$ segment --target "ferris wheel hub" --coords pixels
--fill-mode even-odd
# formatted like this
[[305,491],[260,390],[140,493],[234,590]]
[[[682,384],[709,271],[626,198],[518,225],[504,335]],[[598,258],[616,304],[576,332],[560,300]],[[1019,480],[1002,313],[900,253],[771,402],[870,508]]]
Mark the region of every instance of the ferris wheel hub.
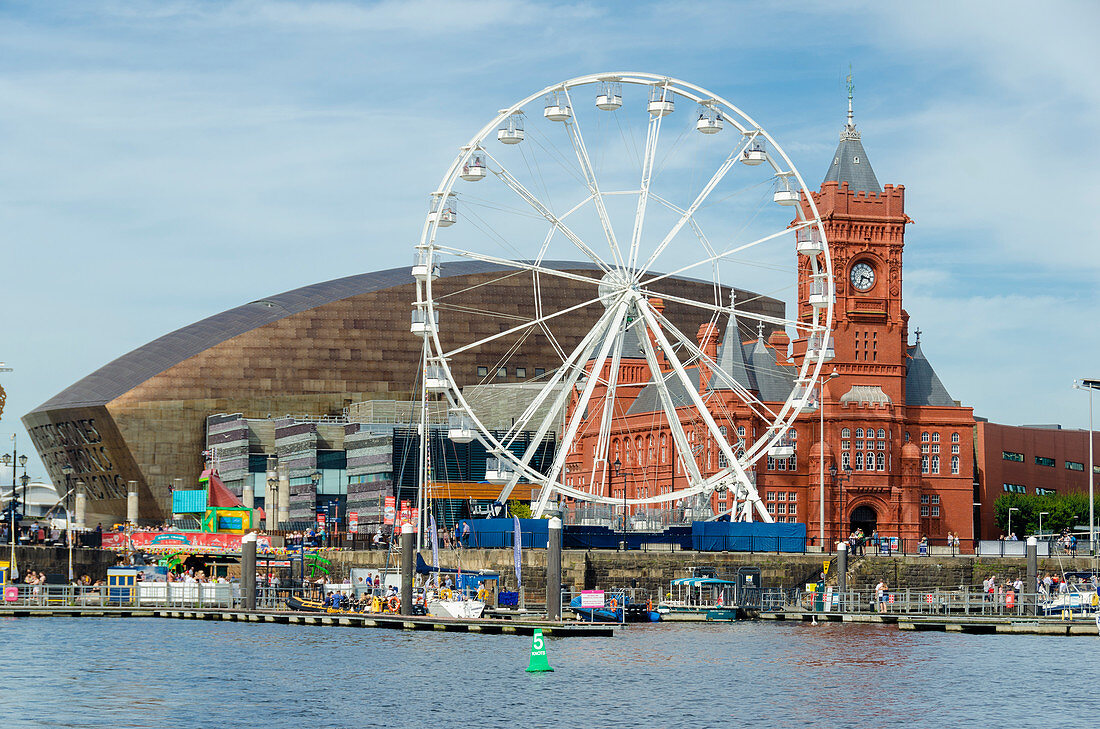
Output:
[[623,293],[631,288],[635,282],[632,276],[627,272],[621,269],[613,269],[602,277],[598,286],[598,294],[601,302],[605,308],[611,308],[620,298]]

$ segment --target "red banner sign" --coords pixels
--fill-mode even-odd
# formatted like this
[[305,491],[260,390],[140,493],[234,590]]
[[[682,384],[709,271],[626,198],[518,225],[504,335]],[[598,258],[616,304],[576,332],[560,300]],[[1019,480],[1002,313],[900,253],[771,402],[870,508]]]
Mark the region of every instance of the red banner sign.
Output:
[[[217,533],[167,531],[135,532],[130,534],[115,532],[104,532],[102,536],[102,547],[107,548],[119,549],[140,548],[144,549],[200,548],[214,551],[241,552],[241,535]],[[270,549],[271,545],[269,537],[257,535],[257,549]]]
[[386,496],[384,502],[384,523],[388,525],[393,525],[395,522],[395,497],[391,496]]
[[325,524],[325,513],[317,513],[317,524],[323,527]]
[[358,513],[354,511],[350,511],[348,514],[348,530],[351,532],[358,532]]

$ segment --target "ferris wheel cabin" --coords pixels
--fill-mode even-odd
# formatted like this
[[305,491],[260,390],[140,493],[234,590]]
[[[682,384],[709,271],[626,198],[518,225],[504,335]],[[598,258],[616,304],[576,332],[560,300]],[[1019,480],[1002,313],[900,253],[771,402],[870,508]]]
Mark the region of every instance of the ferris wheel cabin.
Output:
[[674,100],[672,91],[666,86],[655,86],[651,89],[650,98],[647,109],[650,114],[655,117],[662,117],[674,112]]
[[497,131],[497,138],[501,143],[512,145],[520,143],[525,138],[524,123],[524,119],[521,112],[517,112],[507,117]]
[[510,480],[515,472],[513,466],[503,459],[497,458],[486,458],[486,471],[485,478],[489,483],[500,484],[505,484]]
[[703,106],[696,124],[696,129],[703,134],[715,134],[721,131],[723,127],[723,120],[717,109],[707,106]]
[[430,206],[429,219],[437,223],[438,227],[448,227],[454,224],[457,220],[457,201],[454,193],[448,193],[445,197],[440,193],[433,193],[430,199]]
[[809,257],[813,257],[818,255],[824,251],[824,246],[820,230],[816,228],[801,228],[796,233],[796,249],[799,254]]
[[606,111],[614,111],[622,107],[621,83],[615,82],[601,82],[599,92],[596,98],[596,107],[601,110]]
[[793,206],[797,204],[800,198],[799,192],[791,187],[789,176],[785,174],[780,176],[773,198],[774,202],[780,205],[787,206]]
[[568,121],[572,116],[572,112],[567,95],[561,91],[556,91],[547,95],[544,110],[544,116],[551,121],[560,122]]
[[755,166],[761,164],[767,160],[767,153],[765,147],[764,142],[758,139],[754,139],[747,147],[742,155],[741,161],[745,164],[751,166]]
[[485,156],[480,153],[473,153],[464,164],[460,173],[460,177],[465,181],[474,182],[481,180],[486,176]]

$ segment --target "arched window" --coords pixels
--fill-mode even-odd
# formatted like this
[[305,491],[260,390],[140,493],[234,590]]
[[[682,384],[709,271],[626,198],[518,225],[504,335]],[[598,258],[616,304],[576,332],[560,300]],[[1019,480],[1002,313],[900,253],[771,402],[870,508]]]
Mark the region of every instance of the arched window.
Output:
[[654,463],[654,457],[655,455],[654,450],[655,446],[653,436],[649,435],[647,438],[647,463],[650,464]]
[[934,432],[933,434],[932,432],[932,442],[936,443],[940,442],[940,435],[938,432]]
[[960,441],[960,434],[957,432],[953,432],[951,436],[951,442],[954,443],[959,443]]
[[929,459],[927,455],[922,455],[921,460],[921,470],[922,474],[927,474],[929,465]]
[[743,426],[738,426],[737,429],[738,436],[743,438],[745,436],[746,432],[745,427]]
[[860,439],[864,437],[864,432],[863,428],[857,428],[855,438]]
[[952,456],[951,461],[951,473],[954,475],[958,475],[960,472],[960,461],[959,456]]
[[667,447],[666,434],[661,432],[660,439],[660,463],[667,463]]
[[869,471],[874,470],[875,466],[875,454],[872,452],[867,452],[866,455],[865,466],[865,470]]
[[622,464],[625,466],[629,466],[631,463],[631,441],[627,439],[623,441],[623,455]]
[[938,455],[932,456],[931,464],[932,474],[938,474],[940,469],[940,459]]
[[841,437],[845,439],[849,439],[851,436],[851,430],[847,427],[842,429]]
[[854,470],[863,470],[863,453],[858,451],[855,454],[855,461]]
[[847,452],[843,452],[842,455],[841,462],[842,468],[846,469],[850,467],[850,454]]
[[921,433],[921,443],[925,443],[929,442],[930,438],[929,432],[925,431]]
[[614,460],[616,461],[620,460],[621,452],[620,448],[621,448],[619,439],[615,439],[613,442],[613,450]]
[[646,464],[645,457],[645,452],[642,439],[639,435],[635,440],[636,452],[636,458],[638,466],[643,466]]
[[877,432],[877,437],[880,439],[885,439],[886,437],[886,433],[885,429],[880,428]]
[[905,431],[904,436],[904,442],[909,444],[910,440],[910,433],[907,431]]
[[881,471],[885,471],[885,455],[882,451],[877,454],[877,470]]

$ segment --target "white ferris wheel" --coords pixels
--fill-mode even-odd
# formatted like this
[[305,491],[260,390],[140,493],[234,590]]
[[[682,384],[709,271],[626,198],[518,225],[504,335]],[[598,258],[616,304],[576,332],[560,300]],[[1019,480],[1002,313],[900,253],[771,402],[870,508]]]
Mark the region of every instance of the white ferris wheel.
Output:
[[[830,256],[819,214],[801,175],[775,139],[744,112],[716,94],[690,83],[645,72],[586,75],[547,87],[501,110],[462,147],[431,197],[413,267],[417,293],[411,330],[424,337],[423,404],[446,399],[451,440],[485,446],[487,481],[499,484],[501,505],[520,481],[541,486],[534,513],[539,517],[554,497],[633,507],[660,508],[689,497],[729,494],[734,519],[772,521],[755,489],[755,464],[766,456],[786,456],[792,445],[787,432],[797,415],[816,409],[816,382],[833,349],[829,338],[834,297]],[[698,338],[707,327],[726,331],[723,346],[777,331],[805,347],[788,358],[786,350],[777,354],[790,379],[780,401],[770,400],[725,370]],[[661,452],[636,453],[634,499],[611,495],[611,445],[624,427],[661,432]],[[502,422],[485,385],[521,382],[528,396],[523,411]],[[439,268],[461,263],[481,272],[496,293],[445,286]],[[551,365],[534,368],[528,358],[533,347],[556,353]],[[649,388],[651,407],[635,413],[628,406],[642,388]],[[758,427],[732,428],[734,409],[749,416]],[[569,462],[583,441],[587,450],[580,473]],[[661,460],[676,484],[657,484]],[[421,447],[421,483],[432,478]],[[710,387],[700,387],[701,372],[708,372]],[[704,462],[703,441],[715,456]]]

